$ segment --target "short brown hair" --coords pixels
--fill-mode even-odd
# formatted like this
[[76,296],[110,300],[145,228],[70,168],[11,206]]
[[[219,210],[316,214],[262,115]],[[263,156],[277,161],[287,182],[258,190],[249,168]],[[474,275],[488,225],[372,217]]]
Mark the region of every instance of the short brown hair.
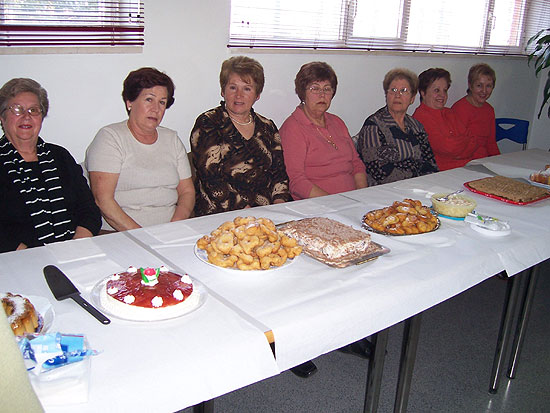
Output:
[[265,82],[264,70],[261,64],[257,60],[244,56],[236,56],[224,61],[222,65],[219,78],[220,78],[220,85],[223,93],[229,79],[230,75],[234,73],[238,75],[241,79],[247,83],[249,79],[254,83],[257,95],[261,94],[263,90]]
[[413,72],[407,69],[403,68],[396,68],[389,71],[385,76],[383,81],[383,85],[384,93],[387,93],[390,85],[395,79],[401,79],[406,80],[409,84],[410,88],[411,96],[415,96],[418,90],[418,76]]
[[470,93],[469,85],[473,84],[479,77],[484,75],[490,77],[493,82],[493,88],[496,84],[496,73],[488,64],[484,63],[480,63],[472,66],[469,71],[468,76],[468,86],[467,93]]
[[47,92],[39,83],[32,79],[28,78],[14,78],[4,84],[0,90],[0,115],[3,115],[7,108],[9,100],[21,93],[28,92],[35,94],[38,98],[43,118],[47,115],[49,107],[49,102]]
[[[442,68],[431,68],[424,71],[418,76],[419,80],[418,90],[425,93],[427,89],[432,83],[438,79],[442,78],[447,81],[449,88],[451,85],[451,78],[450,73],[446,70]],[[422,96],[420,96],[421,102],[422,100]]]
[[296,76],[295,81],[295,91],[302,102],[304,102],[307,88],[310,84],[316,81],[329,81],[333,90],[333,97],[336,93],[337,87],[337,77],[332,67],[325,62],[310,62],[302,66]]
[[[135,101],[143,89],[148,89],[157,86],[164,86],[167,90],[168,99],[166,105],[167,110],[175,101],[174,95],[175,85],[169,76],[155,68],[149,67],[144,67],[131,72],[130,72],[124,81],[123,86],[122,96],[125,104],[128,101],[132,102]],[[128,113],[130,111],[126,108]]]

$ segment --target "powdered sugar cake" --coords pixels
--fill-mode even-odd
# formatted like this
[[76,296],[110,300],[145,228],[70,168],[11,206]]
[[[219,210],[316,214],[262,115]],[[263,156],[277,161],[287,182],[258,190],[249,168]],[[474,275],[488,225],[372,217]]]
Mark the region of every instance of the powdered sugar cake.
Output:
[[317,217],[313,218],[307,218],[283,224],[278,228],[286,235],[296,239],[299,245],[301,245],[305,253],[322,262],[329,265],[339,267],[344,267],[355,263],[359,260],[363,259],[367,260],[371,254],[384,249],[381,246],[371,241],[370,234],[369,234],[328,218]]

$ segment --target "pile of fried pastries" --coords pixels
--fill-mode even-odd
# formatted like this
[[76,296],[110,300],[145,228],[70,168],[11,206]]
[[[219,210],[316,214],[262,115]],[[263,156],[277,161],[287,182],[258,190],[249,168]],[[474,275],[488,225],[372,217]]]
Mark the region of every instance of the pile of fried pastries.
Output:
[[419,200],[405,199],[402,202],[395,201],[391,206],[368,212],[363,219],[365,224],[377,231],[395,235],[403,235],[425,233],[435,230],[438,224],[438,218],[431,213],[429,207],[423,206]]
[[244,217],[238,217],[231,221],[227,221],[211,232],[210,236],[206,235],[197,241],[197,247],[206,251],[209,263],[226,268],[236,268],[240,270],[266,270],[272,267],[282,266],[286,261],[299,255],[302,251],[302,247],[298,246],[296,240],[285,235],[277,229],[273,222],[266,218]]

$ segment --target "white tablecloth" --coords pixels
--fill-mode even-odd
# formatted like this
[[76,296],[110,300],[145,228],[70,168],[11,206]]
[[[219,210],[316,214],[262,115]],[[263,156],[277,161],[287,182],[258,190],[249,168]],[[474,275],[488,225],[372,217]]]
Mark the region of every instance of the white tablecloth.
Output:
[[[391,249],[390,253],[372,262],[342,269],[332,268],[303,255],[280,269],[259,272],[243,272],[215,267],[198,259],[194,247],[197,239],[237,216],[268,217],[276,223],[312,216],[326,216],[360,229],[362,214],[406,198],[420,199],[428,206],[431,193],[460,189],[465,182],[487,176],[496,172],[482,168],[462,168],[342,194],[207,216],[93,239],[92,244],[69,242],[66,249],[54,246],[0,255],[0,281],[3,289],[52,298],[41,275],[42,266],[57,262],[84,292],[88,293],[99,277],[132,265],[166,265],[186,271],[199,280],[212,292],[204,307],[186,317],[157,324],[139,324],[116,321],[110,326],[102,326],[72,302],[55,303],[57,327],[73,332],[77,328],[88,335],[93,346],[106,352],[94,359],[89,410],[97,410],[107,405],[112,394],[135,386],[152,376],[162,405],[158,409],[135,402],[138,409],[175,410],[264,378],[395,324],[451,297],[505,269],[510,276],[550,257],[550,235],[546,221],[550,208],[549,199],[526,206],[516,206],[471,193],[478,203],[477,212],[509,221],[512,234],[502,238],[482,236],[463,222],[441,218],[441,227],[433,233],[398,237],[373,234],[371,239]],[[512,174],[540,169],[539,163],[550,163],[550,153],[536,150],[485,159],[480,165],[501,169],[509,163]],[[146,341],[160,351],[144,361],[136,344]],[[276,367],[262,332],[272,329],[275,337]],[[105,396],[106,404],[101,404],[100,395]]]
[[272,330],[275,336],[277,363],[281,369],[286,369],[399,322],[461,292],[503,270],[512,275],[550,257],[550,233],[539,222],[549,210],[550,200],[527,206],[515,206],[471,193],[478,203],[478,212],[509,221],[513,230],[510,236],[499,238],[489,238],[476,232],[463,222],[443,219],[439,230],[432,233],[411,236],[393,237],[372,234],[373,240],[390,248],[391,253],[369,263],[343,269],[331,268],[303,255],[288,266],[271,271],[249,273],[217,268],[198,260],[194,252],[194,243],[198,238],[237,216],[251,215],[270,218],[276,223],[308,216],[326,216],[360,229],[362,215],[370,210],[390,205],[393,201],[408,198],[421,199],[428,206],[430,196],[435,192],[456,190],[463,187],[463,183],[490,175],[462,168],[440,173],[332,196],[202,217],[175,224],[129,232],[146,246],[198,278],[222,298]]
[[[63,270],[80,290],[84,298],[90,300],[91,289],[98,281],[112,273],[124,270],[130,265],[157,267],[164,264],[163,260],[143,250],[123,233],[90,238],[87,244],[90,258],[60,264],[53,253],[58,253],[57,247],[48,246],[0,255],[0,290],[47,298],[53,306],[55,317],[50,332],[81,333],[85,334],[92,348],[102,352],[92,358],[88,404],[54,405],[73,398],[70,390],[42,400],[48,411],[55,412],[77,411],[102,412],[110,411],[171,412],[212,398],[279,373],[264,332],[212,296],[208,296],[202,307],[180,318],[152,323],[130,322],[111,317],[111,325],[102,325],[72,300],[56,301],[46,284],[42,271],[44,265],[53,264]],[[63,243],[67,251],[63,258],[72,258],[70,252],[74,248],[83,257],[87,256],[81,248],[79,240]]]
[[508,153],[496,156],[478,159],[472,161],[467,165],[483,165],[495,173],[501,175],[513,178],[521,178],[528,179],[531,173],[544,169],[546,165],[550,162],[550,152],[540,149],[530,149],[530,150]]

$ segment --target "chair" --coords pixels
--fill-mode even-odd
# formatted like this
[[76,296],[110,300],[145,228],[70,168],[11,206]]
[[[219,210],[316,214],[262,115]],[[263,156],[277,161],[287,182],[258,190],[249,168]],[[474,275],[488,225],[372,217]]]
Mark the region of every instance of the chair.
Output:
[[[510,118],[496,118],[496,140],[497,142],[503,139],[508,139],[523,145],[523,150],[526,150],[529,122],[525,120]],[[502,127],[504,126],[510,126],[508,127]]]

